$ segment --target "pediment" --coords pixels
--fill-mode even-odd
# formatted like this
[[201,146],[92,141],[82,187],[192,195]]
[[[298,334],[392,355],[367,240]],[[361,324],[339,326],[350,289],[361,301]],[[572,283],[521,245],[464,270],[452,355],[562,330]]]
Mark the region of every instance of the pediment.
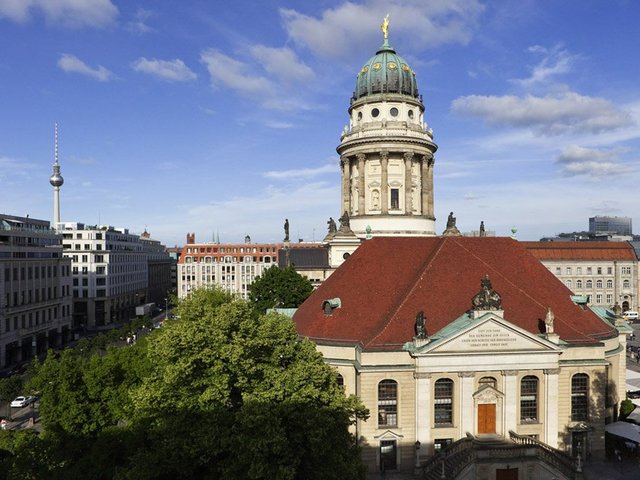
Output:
[[503,393],[490,386],[485,386],[474,393],[473,396],[474,400],[478,403],[496,403],[500,399],[504,397]]
[[489,313],[465,326],[433,342],[421,349],[421,353],[491,353],[521,351],[543,351],[558,350],[559,346],[512,324],[506,320],[496,315]]
[[386,430],[386,431],[378,435],[374,436],[375,439],[400,439],[404,436],[397,433],[390,430]]

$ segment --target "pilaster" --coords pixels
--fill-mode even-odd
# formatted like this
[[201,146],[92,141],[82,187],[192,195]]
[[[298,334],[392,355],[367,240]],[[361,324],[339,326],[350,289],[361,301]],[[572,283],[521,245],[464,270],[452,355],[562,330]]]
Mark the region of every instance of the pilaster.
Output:
[[342,197],[340,214],[346,211],[351,213],[350,198],[350,179],[351,175],[350,168],[350,159],[347,157],[342,157],[340,161],[342,174],[341,190]]
[[411,192],[412,182],[412,177],[411,173],[412,161],[414,154],[413,152],[407,152],[403,154],[404,158],[405,168],[405,206],[404,211],[405,215],[411,215],[413,211],[412,198]]
[[421,211],[422,215],[428,216],[429,212],[429,193],[430,189],[429,182],[429,157],[425,155],[421,157]]
[[424,457],[430,452],[425,448],[432,443],[431,434],[432,411],[431,388],[431,374],[427,373],[421,373],[415,372],[414,376],[416,383],[416,440],[425,446],[420,453],[424,452]]
[[544,424],[545,428],[544,433],[545,437],[543,441],[552,447],[557,448],[558,444],[558,394],[559,378],[560,368],[554,369],[544,369],[544,375],[545,379],[544,386]]
[[503,370],[502,374],[504,378],[504,389],[505,387],[503,406],[503,435],[507,435],[510,430],[516,431],[518,421],[517,412],[518,400],[519,398],[517,388],[517,370]]
[[381,171],[381,203],[382,209],[381,211],[383,215],[388,214],[389,197],[388,180],[388,151],[380,151]]
[[459,425],[459,434],[460,438],[464,437],[467,432],[472,433],[474,432],[475,413],[475,407],[473,395],[474,391],[474,386],[475,372],[458,372],[458,376],[460,377],[459,412],[459,416],[460,420]]
[[365,154],[359,153],[361,154],[357,154],[358,168],[358,215],[365,215],[365,158],[366,158]]

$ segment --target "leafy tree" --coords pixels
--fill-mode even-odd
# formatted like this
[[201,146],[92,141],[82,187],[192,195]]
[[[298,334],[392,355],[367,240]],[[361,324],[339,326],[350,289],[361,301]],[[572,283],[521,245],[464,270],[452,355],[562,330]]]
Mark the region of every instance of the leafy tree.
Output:
[[627,398],[620,403],[620,412],[619,419],[622,420],[626,419],[635,409],[636,407],[634,403],[633,405],[633,402]]
[[336,382],[335,371],[325,364],[312,343],[299,339],[292,321],[275,313],[258,317],[250,306],[219,290],[195,291],[177,307],[182,318],[145,337],[132,347],[92,350],[89,343],[47,358],[43,364],[36,364],[31,386],[41,391],[41,412],[45,433],[25,436],[22,432],[0,432],[0,473],[8,472],[7,478],[90,479],[231,479],[315,480],[320,479],[365,478],[357,445],[348,428],[358,418],[366,418],[369,414],[356,397],[346,397]]
[[305,277],[296,272],[292,265],[280,270],[279,266],[274,265],[254,280],[250,287],[249,294],[249,300],[256,311],[261,314],[265,313],[268,309],[276,307],[285,308],[296,308],[301,305],[312,292],[313,287],[310,281]]

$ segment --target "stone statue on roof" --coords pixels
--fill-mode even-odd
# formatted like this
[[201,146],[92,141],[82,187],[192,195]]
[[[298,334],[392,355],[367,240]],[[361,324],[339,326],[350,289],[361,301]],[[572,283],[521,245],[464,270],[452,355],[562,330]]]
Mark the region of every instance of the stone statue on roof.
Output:
[[488,275],[486,275],[481,281],[481,291],[472,298],[472,310],[476,311],[483,310],[481,311],[492,310],[502,310],[501,297],[493,288]]
[[479,234],[480,237],[485,237],[486,235],[485,227],[484,225],[484,221],[481,221],[480,225]]
[[285,235],[284,240],[284,242],[288,242],[289,240],[289,223],[288,219],[285,219],[284,228]]
[[554,324],[555,316],[550,307],[548,307],[547,314],[546,312],[544,323],[545,321],[545,327],[546,333],[554,333]]
[[445,236],[461,236],[461,234],[456,225],[456,219],[453,214],[453,212],[450,212],[450,213],[447,220],[446,228],[442,235]]
[[350,220],[348,212],[345,210],[343,214],[339,219],[340,224],[340,229],[341,231],[346,230],[350,230]]
[[427,338],[426,323],[426,319],[422,310],[416,315],[415,324],[415,328],[416,338],[421,339]]
[[328,225],[328,233],[330,234],[334,234],[337,232],[337,228],[335,220],[331,217],[330,217],[327,223]]

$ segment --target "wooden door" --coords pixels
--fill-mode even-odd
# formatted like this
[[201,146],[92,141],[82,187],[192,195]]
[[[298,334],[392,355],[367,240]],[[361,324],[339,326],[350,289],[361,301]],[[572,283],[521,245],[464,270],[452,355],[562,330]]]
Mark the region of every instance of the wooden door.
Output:
[[496,433],[496,404],[478,404],[478,434]]

